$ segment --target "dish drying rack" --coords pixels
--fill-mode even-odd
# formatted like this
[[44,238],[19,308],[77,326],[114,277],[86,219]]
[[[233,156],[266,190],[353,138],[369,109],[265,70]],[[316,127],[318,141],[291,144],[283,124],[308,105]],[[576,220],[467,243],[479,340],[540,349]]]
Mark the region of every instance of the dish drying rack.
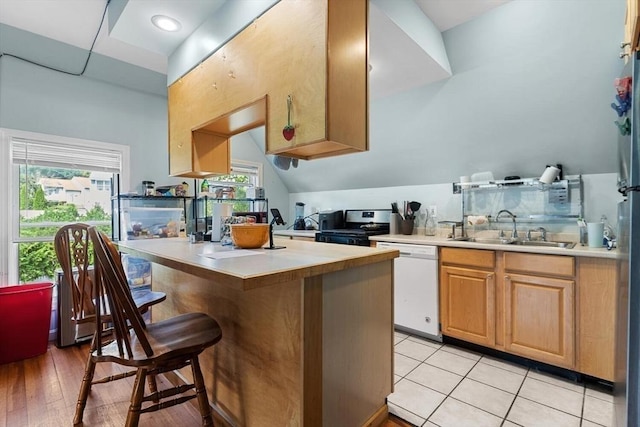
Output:
[[462,228],[467,226],[468,216],[486,216],[489,220],[487,224],[495,223],[492,217],[487,212],[495,213],[502,209],[508,209],[516,216],[519,223],[576,223],[579,218],[584,218],[583,195],[583,184],[581,175],[572,175],[548,184],[543,184],[536,178],[527,178],[515,180],[499,180],[463,183],[453,183],[453,194],[461,194]]

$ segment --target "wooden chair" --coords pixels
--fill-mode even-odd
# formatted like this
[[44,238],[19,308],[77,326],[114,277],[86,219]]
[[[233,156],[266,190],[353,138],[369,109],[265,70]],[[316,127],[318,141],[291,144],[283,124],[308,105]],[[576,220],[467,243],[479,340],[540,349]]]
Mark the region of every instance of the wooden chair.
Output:
[[[95,322],[95,305],[94,272],[92,268],[92,253],[88,231],[89,225],[81,223],[76,223],[61,227],[56,234],[54,240],[55,252],[62,269],[65,280],[71,291],[72,297],[72,321],[77,325]],[[165,300],[167,294],[146,290],[134,290],[133,294],[134,302],[142,314],[146,313],[150,307]],[[105,322],[109,322],[108,315],[108,307],[104,306],[105,301],[101,301],[103,305],[103,318]]]
[[[197,397],[202,418],[203,425],[213,425],[212,417],[205,386],[198,359],[198,355],[207,348],[217,343],[222,337],[220,326],[215,320],[203,313],[189,313],[158,322],[145,324],[134,302],[123,271],[109,239],[94,227],[90,227],[88,231],[93,245],[96,258],[95,263],[102,285],[96,288],[103,290],[111,311],[110,317],[113,323],[114,339],[111,343],[103,343],[91,352],[80,390],[74,423],[81,423],[96,364],[102,362],[111,362],[136,368],[136,378],[125,426],[137,426],[140,414],[154,411],[182,403]],[[153,375],[178,369],[191,364],[194,381],[193,384],[187,384],[145,395],[144,390],[145,378],[149,375]],[[96,311],[96,325],[100,324],[103,319],[99,304]],[[180,394],[184,395],[168,401],[163,399]],[[143,407],[144,402],[159,402]],[[185,394],[193,389],[195,393]]]
[[[76,325],[76,329],[94,325],[96,321],[96,304],[100,304],[102,316],[100,326],[93,329],[93,339],[90,351],[96,350],[99,342],[110,340],[110,309],[106,300],[98,297],[100,293],[95,289],[97,271],[92,268],[93,258],[88,231],[89,225],[81,223],[76,223],[61,227],[56,234],[54,240],[55,251],[63,272],[66,283],[70,288],[72,299],[72,321]],[[132,292],[134,303],[138,311],[142,314],[146,313],[152,305],[162,302],[167,298],[165,293],[146,290],[136,290]],[[135,371],[128,372],[95,380],[94,383],[104,383],[134,375]],[[150,390],[156,391],[157,389],[154,376],[148,376]],[[117,250],[111,245],[115,262],[122,268]]]

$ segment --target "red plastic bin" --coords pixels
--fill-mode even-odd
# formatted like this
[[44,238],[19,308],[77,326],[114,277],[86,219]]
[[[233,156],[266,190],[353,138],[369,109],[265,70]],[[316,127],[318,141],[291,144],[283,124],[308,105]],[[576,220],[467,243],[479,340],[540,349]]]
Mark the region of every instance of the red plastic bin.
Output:
[[46,282],[6,287],[0,287],[0,364],[8,363],[25,359],[39,355],[46,352],[48,344],[48,338],[51,315],[53,283]]

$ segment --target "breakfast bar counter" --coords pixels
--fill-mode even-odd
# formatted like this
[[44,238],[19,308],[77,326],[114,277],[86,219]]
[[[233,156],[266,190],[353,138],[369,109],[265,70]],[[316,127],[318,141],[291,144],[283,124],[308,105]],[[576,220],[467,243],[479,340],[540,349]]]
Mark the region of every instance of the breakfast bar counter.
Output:
[[[210,402],[225,424],[233,426],[351,426],[378,425],[387,417],[386,396],[393,391],[393,261],[399,251],[372,248],[276,239],[276,244],[287,248],[276,250],[241,250],[210,243],[192,244],[182,237],[119,242],[120,251],[152,261],[152,288],[167,294],[167,300],[153,308],[153,321],[160,320],[187,312],[204,312],[215,318],[222,327],[223,340],[200,355]],[[190,372],[181,369],[180,374],[190,379]]]

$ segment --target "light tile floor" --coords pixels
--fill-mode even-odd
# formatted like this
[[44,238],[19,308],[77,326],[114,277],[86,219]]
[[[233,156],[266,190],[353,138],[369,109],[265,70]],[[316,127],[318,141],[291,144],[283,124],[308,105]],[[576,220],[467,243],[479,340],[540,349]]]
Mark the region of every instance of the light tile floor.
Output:
[[439,343],[395,331],[395,356],[394,360],[395,390],[387,399],[390,412],[417,426],[424,427],[501,427],[528,426],[553,427],[610,427],[613,409],[613,398],[611,394],[582,384],[446,344]]

